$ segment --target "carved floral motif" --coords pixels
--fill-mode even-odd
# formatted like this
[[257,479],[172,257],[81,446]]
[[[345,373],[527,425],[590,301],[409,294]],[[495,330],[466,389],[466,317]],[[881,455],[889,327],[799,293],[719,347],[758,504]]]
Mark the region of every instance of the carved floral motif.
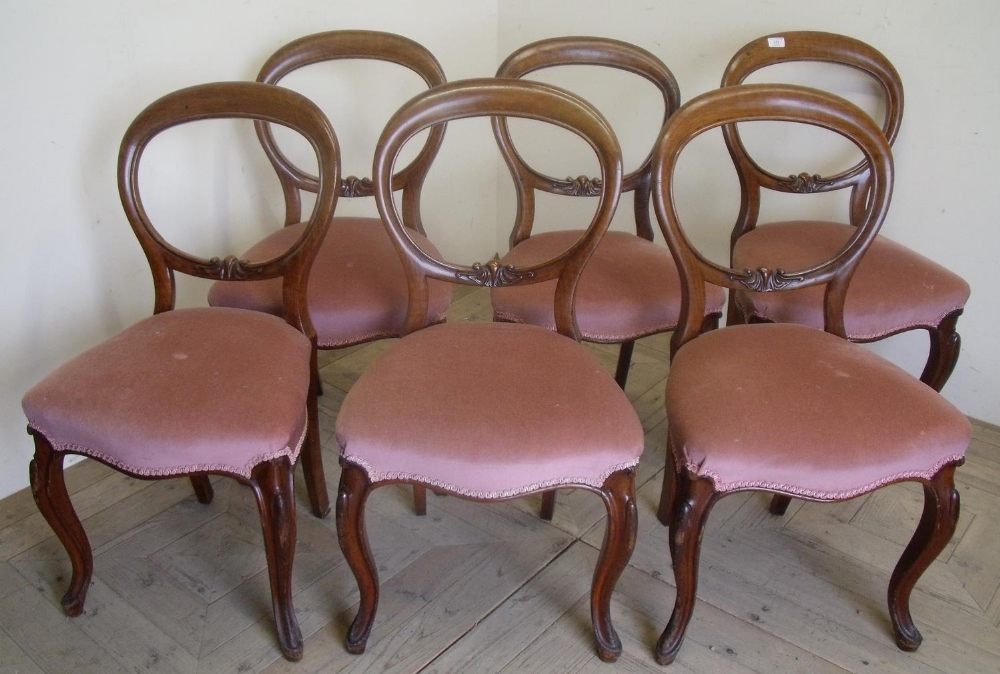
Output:
[[808,173],[803,172],[797,175],[790,175],[787,180],[783,181],[791,191],[800,194],[809,194],[822,191],[830,182],[818,174],[809,175]]
[[754,270],[746,270],[741,274],[730,274],[730,279],[740,283],[749,290],[759,292],[768,292],[780,290],[796,282],[803,280],[804,276],[800,274],[788,274],[780,268],[772,270],[762,267]]
[[232,254],[224,258],[214,257],[209,260],[209,264],[207,269],[209,274],[216,276],[221,280],[244,280],[253,274],[253,271],[245,268],[244,264],[250,264],[246,261],[242,261]]
[[601,192],[603,183],[600,177],[591,178],[581,175],[574,179],[570,176],[564,181],[556,181],[551,184],[552,190],[557,193],[573,196],[598,196]]
[[523,280],[534,276],[534,272],[525,272],[518,270],[512,265],[502,265],[497,254],[490,261],[484,264],[477,262],[472,265],[472,272],[455,272],[456,277],[470,281],[478,285],[489,287],[499,287],[517,284]]
[[368,177],[360,178],[352,175],[347,177],[342,180],[340,190],[340,196],[349,198],[371,196],[375,193],[372,180]]

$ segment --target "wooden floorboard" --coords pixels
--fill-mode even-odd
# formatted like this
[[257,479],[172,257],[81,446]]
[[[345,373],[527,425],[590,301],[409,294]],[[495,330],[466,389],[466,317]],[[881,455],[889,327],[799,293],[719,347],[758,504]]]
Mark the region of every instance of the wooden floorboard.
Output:
[[[368,503],[366,518],[382,588],[379,610],[366,654],[348,655],[342,641],[359,602],[356,584],[338,548],[333,517],[319,520],[308,513],[302,480],[296,484],[299,519],[293,590],[306,650],[301,663],[283,661],[275,643],[265,559],[255,502],[247,487],[224,479],[215,480],[216,499],[208,506],[197,503],[186,480],[140,481],[88,460],[69,468],[66,480],[95,552],[95,574],[83,616],[66,618],[58,604],[69,580],[69,559],[35,507],[27,488],[0,501],[0,674],[115,673],[257,673],[381,672],[434,674],[480,672],[622,672],[835,674],[844,672],[956,674],[1000,672],[1000,428],[976,423],[967,462],[956,474],[963,508],[957,535],[917,585],[912,602],[913,615],[925,638],[917,653],[904,653],[893,645],[885,602],[887,580],[921,513],[922,492],[918,485],[895,485],[850,502],[835,504],[793,502],[784,518],[769,515],[764,494],[739,494],[723,498],[713,511],[704,540],[698,601],[683,649],[670,669],[656,665],[651,651],[669,616],[675,598],[666,531],[654,517],[661,487],[666,427],[663,397],[669,346],[667,335],[638,342],[627,392],[646,430],[646,448],[638,472],[639,535],[636,550],[616,590],[612,613],[626,652],[613,666],[597,659],[590,627],[588,588],[605,528],[602,499],[584,489],[559,493],[552,523],[538,519],[539,496],[491,505],[429,495],[427,517],[413,516],[411,491],[399,486],[377,490]],[[320,402],[320,430],[331,495],[340,479],[333,425],[347,389],[389,343],[378,342],[320,354],[325,393]],[[464,290],[456,294],[449,320],[488,320],[488,293]],[[615,366],[616,347],[594,344],[593,351],[609,371]]]

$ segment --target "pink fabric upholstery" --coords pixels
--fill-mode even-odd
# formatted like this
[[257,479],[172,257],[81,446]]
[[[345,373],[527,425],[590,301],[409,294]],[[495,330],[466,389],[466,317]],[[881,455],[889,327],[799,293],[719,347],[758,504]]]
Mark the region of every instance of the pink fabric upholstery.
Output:
[[[604,237],[585,269],[577,290],[576,313],[582,336],[588,341],[618,343],[676,328],[679,316],[681,292],[678,272],[668,249],[626,232],[610,231]],[[496,319],[538,325],[555,330],[554,307],[555,281],[493,289],[492,298]],[[550,258],[567,249],[580,237],[580,231],[559,231],[533,235],[518,245],[502,259],[504,264],[522,265]],[[707,313],[721,312],[725,299],[725,292],[716,286],[707,286]]]
[[476,498],[505,498],[555,485],[584,484],[599,487],[610,473],[636,464],[643,448],[643,431],[636,414],[622,391],[585,347],[565,337],[536,326],[511,324],[459,323],[432,327],[412,334],[395,343],[355,383],[341,407],[336,432],[344,457],[364,467],[373,482],[398,479],[415,480]]
[[257,463],[284,455],[296,460],[306,427],[306,404],[310,381],[310,344],[308,338],[278,318],[257,312],[223,308],[180,309],[149,317],[58,368],[25,395],[22,406],[31,426],[46,436],[55,449],[91,456],[139,476],[159,476],[211,471],[248,476]]
[[732,326],[702,335],[680,348],[673,361],[665,395],[671,441],[677,460],[698,474],[712,478],[718,491],[759,488],[820,500],[843,500],[904,478],[929,477],[944,465],[962,459],[972,434],[968,419],[936,392],[896,366],[857,345],[811,327],[787,324]]
[[[970,295],[970,287],[963,279],[936,263],[884,237],[877,237],[853,275],[845,304],[845,325],[850,339],[871,340],[914,327],[936,327],[947,314],[964,307]],[[759,226],[739,239],[734,249],[734,268],[780,267],[788,271],[803,269],[826,260],[842,248],[854,231],[850,225],[822,222],[794,221]],[[823,286],[777,293],[738,292],[736,301],[746,317],[753,315],[777,322],[791,322],[823,328]]]
[[[310,314],[317,332],[319,348],[335,348],[380,338],[398,336],[403,324],[408,303],[406,278],[397,254],[380,220],[376,218],[356,218],[338,217],[333,219],[312,268],[307,291]],[[281,279],[256,282],[217,282],[209,291],[209,303],[213,306],[225,306],[256,310],[282,316]],[[280,229],[250,249],[244,257],[260,261],[285,249],[300,235],[302,224]],[[430,280],[429,315],[433,323],[444,320],[451,298],[451,284]],[[427,251],[437,254],[437,250],[425,237],[413,232],[413,239]]]

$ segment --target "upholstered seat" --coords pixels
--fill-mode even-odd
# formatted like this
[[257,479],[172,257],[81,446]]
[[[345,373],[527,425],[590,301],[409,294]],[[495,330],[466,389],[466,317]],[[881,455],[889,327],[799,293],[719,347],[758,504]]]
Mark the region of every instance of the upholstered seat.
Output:
[[[722,88],[695,98],[679,110],[664,129],[653,154],[653,203],[658,222],[681,271],[684,301],[680,323],[671,340],[671,369],[665,393],[668,434],[664,482],[657,517],[670,528],[669,543],[676,590],[672,615],[656,646],[656,660],[667,665],[676,659],[695,607],[700,549],[708,516],[717,500],[736,492],[762,489],[785,504],[793,496],[815,501],[845,501],[894,483],[913,480],[923,486],[924,506],[920,521],[888,582],[888,611],[898,647],[914,651],[923,640],[911,617],[909,601],[915,584],[952,538],[960,510],[954,478],[971,438],[970,422],[932,387],[848,339],[844,309],[862,267],[870,258],[892,197],[893,165],[888,137],[861,108],[827,92],[790,85],[749,84]],[[787,225],[816,233],[814,249],[779,266],[759,261],[721,266],[696,249],[682,227],[673,197],[679,155],[702,133],[720,127],[732,135],[736,127],[763,122],[799,123],[837,134],[861,151],[864,170],[852,206],[852,237],[819,221]],[[821,328],[791,323],[752,323],[703,332],[704,283],[709,282],[740,293],[751,291],[771,297],[818,291],[822,319]],[[905,269],[880,267],[870,276],[890,287]],[[743,218],[757,196],[741,178]],[[763,226],[742,237],[774,229],[777,234],[785,226]],[[739,165],[744,156],[734,151],[730,157]]]
[[758,488],[816,500],[845,500],[902,479],[929,479],[946,464],[962,461],[972,430],[966,417],[932,389],[885,359],[819,329],[801,325],[768,325],[736,326],[704,334],[681,348],[672,361],[665,403],[670,412],[670,436],[675,455],[690,474],[711,478],[716,492]]
[[[382,338],[400,336],[406,309],[406,278],[396,253],[378,217],[336,217],[329,225],[329,235],[320,248],[307,287],[309,312],[317,334],[316,348],[340,348]],[[420,78],[430,88],[447,82],[438,60],[425,47],[401,35],[371,30],[334,30],[304,36],[282,46],[266,60],[256,79],[265,84],[285,86],[284,78],[310,65],[360,59],[398,65]],[[251,248],[244,257],[265,255],[293,237],[302,220],[302,192],[317,193],[317,178],[284,152],[268,123],[255,124],[259,141],[281,181],[286,201],[284,228],[293,232],[277,231]],[[418,191],[444,138],[444,126],[429,133],[417,155],[394,174],[393,188],[403,193],[405,223],[418,241],[424,242]],[[276,313],[280,296],[280,280],[239,284],[219,282],[209,290],[209,304]],[[314,514],[323,517],[330,510],[320,450],[307,447],[302,460]],[[372,197],[371,179],[349,175],[340,180],[339,195],[347,199]],[[443,321],[450,301],[451,285],[434,283],[429,298],[432,320]],[[360,111],[369,95],[366,79],[359,79],[360,88],[342,93]],[[425,496],[421,488],[413,488],[417,513],[423,513]],[[316,395],[323,389],[316,358],[313,376]],[[374,119],[376,129],[383,123]],[[365,172],[371,163],[363,162]]]
[[[635,340],[673,329],[677,324],[681,294],[674,261],[664,246],[654,243],[650,212],[650,158],[647,153],[624,178],[623,193],[633,193],[633,232],[608,231],[590,261],[576,291],[576,308],[583,341],[621,344],[615,378],[623,389],[627,382]],[[655,55],[636,45],[604,37],[572,36],[543,39],[514,50],[496,71],[499,78],[523,78],[554,69],[586,68],[604,81],[614,82],[615,71],[627,74],[626,78],[652,87],[663,106],[662,124],[667,121],[680,104],[680,91],[671,70]],[[517,220],[509,238],[510,251],[500,259],[502,264],[526,265],[547,259],[579,237],[579,223],[536,222],[535,203],[538,194],[557,194],[591,199],[600,187],[586,176],[562,180],[540,173],[519,150],[502,117],[493,122],[498,143],[508,165],[518,173],[518,209],[524,214]],[[555,283],[492,289],[495,320],[534,324],[554,329],[553,302]],[[717,326],[725,300],[723,291],[712,287],[705,318],[710,326]],[[554,503],[549,495],[543,503],[542,516],[551,519]]]
[[[963,308],[970,295],[970,287],[965,280],[929,259],[895,242],[881,236],[876,238],[852,277],[844,308],[844,319],[848,338],[859,341],[870,341],[908,329],[938,325],[950,314]],[[761,266],[803,269],[827,259],[844,245],[856,230],[849,225],[826,222],[783,222],[759,226],[743,235],[733,248],[733,267],[740,268]],[[734,295],[743,314],[777,322],[792,322],[819,327],[823,325],[822,288],[814,287],[785,293],[758,293],[739,291]]]
[[[351,387],[338,414],[336,436],[341,448],[341,478],[337,501],[338,541],[359,585],[360,605],[346,637],[347,650],[359,654],[366,649],[379,601],[378,568],[368,541],[364,512],[368,497],[377,488],[399,482],[475,500],[503,500],[562,486],[599,493],[607,509],[607,528],[592,580],[591,615],[598,656],[609,662],[619,658],[623,646],[611,622],[611,595],[633,549],[637,530],[634,475],[643,447],[643,429],[628,399],[592,353],[581,345],[573,298],[582,273],[610,223],[622,190],[621,149],[608,123],[591,105],[569,92],[535,82],[485,78],[443,85],[411,99],[391,119],[378,142],[373,169],[376,204],[406,271],[409,291],[404,336],[388,347]],[[550,258],[522,266],[505,265],[496,260],[468,265],[445,261],[421,246],[404,224],[396,205],[391,173],[400,152],[413,137],[457,119],[510,116],[546,122],[574,134],[594,152],[602,174],[590,226]],[[529,285],[553,280],[560,290],[552,295],[556,332],[538,326],[497,322],[429,324],[429,285],[435,280],[473,286]]]
[[[376,339],[399,336],[405,318],[407,298],[406,277],[391,242],[379,218],[337,217],[332,220],[328,233],[321,246],[308,283],[307,296],[310,313],[316,330],[318,348],[336,348]],[[213,285],[208,296],[210,305],[245,308],[280,315],[282,311],[281,279],[253,282],[219,282]],[[248,250],[244,257],[248,259],[264,259],[285,248],[299,235],[302,224],[295,224],[278,230]],[[430,285],[430,313],[434,322],[443,322],[451,299],[451,285],[433,281]],[[412,232],[416,242],[437,254],[437,249],[421,234]]]
[[[727,127],[723,132],[744,188],[741,212],[731,236],[733,268],[742,269],[766,268],[802,269],[838,251],[854,230],[868,194],[868,168],[863,161],[833,175],[803,174],[782,177],[765,169],[742,142],[737,127]],[[874,241],[853,276],[843,311],[847,337],[864,343],[911,330],[927,330],[930,348],[920,379],[940,392],[958,361],[961,343],[956,324],[971,293],[968,283],[938,263],[881,236]],[[820,63],[859,76],[883,106],[882,131],[891,146],[901,129],[903,110],[903,87],[901,77],[887,57],[870,45],[848,36],[816,31],[793,31],[760,37],[741,47],[726,66],[721,86],[739,86],[752,76],[760,79],[762,70],[791,63]],[[791,321],[819,327],[823,325],[822,289],[814,288],[768,296],[737,289],[728,308],[728,323],[764,321]],[[850,190],[850,214],[840,222],[767,222],[761,212],[763,190],[798,194]],[[783,511],[788,501],[778,496],[773,503],[773,512]]]
[[632,408],[611,377],[584,347],[569,338],[533,325],[458,323],[432,327],[412,334],[392,345],[352,388],[338,415],[337,439],[345,459],[364,466],[372,483],[394,479],[414,480],[474,498],[506,498],[561,484],[580,483],[599,488],[612,472],[635,466],[643,446],[643,431]]
[[[306,285],[311,266],[334,212],[340,183],[340,151],[336,136],[323,112],[299,93],[259,83],[226,82],[189,87],[160,98],[141,112],[127,129],[119,151],[118,186],[123,209],[151,268],[154,292],[153,314],[57,368],[22,398],[36,452],[29,468],[32,493],[39,510],[69,554],[73,574],[61,603],[67,616],[80,616],[93,575],[93,550],[66,489],[63,467],[67,454],[85,455],[135,477],[153,479],[188,475],[200,503],[212,502],[214,490],[209,473],[233,478],[251,487],[259,510],[278,646],[289,661],[302,658],[302,637],[292,604],[292,569],[296,540],[294,465],[301,452],[304,463],[314,463],[306,473],[306,488],[315,511],[322,515],[329,507],[321,460],[316,399],[314,331],[306,308]],[[286,127],[314,150],[317,194],[310,218],[262,259],[248,260],[231,255],[207,259],[172,245],[152,223],[140,197],[139,165],[145,150],[163,130],[198,121],[215,119],[265,121]],[[282,292],[279,316],[237,308],[211,307],[176,309],[178,273],[202,279],[252,283],[276,278]]]
[[30,426],[45,435],[55,450],[84,454],[143,477],[183,475],[199,472],[225,472],[248,478],[256,465],[285,455],[294,463],[304,438],[306,423],[306,399],[309,388],[309,339],[279,318],[237,309],[192,308],[172,311],[146,318],[53,371],[25,395],[22,404]]
[[[622,343],[644,336],[670,330],[677,325],[680,309],[679,302],[661,301],[664,297],[680,297],[680,280],[670,252],[667,248],[627,232],[609,231],[588,263],[577,290],[576,311],[581,332],[589,342]],[[516,288],[497,288],[492,291],[494,315],[498,320],[529,323],[555,330],[553,304],[555,281]],[[505,264],[520,266],[550,258],[579,238],[579,231],[564,230],[531,235],[502,259]],[[707,313],[721,314],[726,294],[720,287],[707,286]]]

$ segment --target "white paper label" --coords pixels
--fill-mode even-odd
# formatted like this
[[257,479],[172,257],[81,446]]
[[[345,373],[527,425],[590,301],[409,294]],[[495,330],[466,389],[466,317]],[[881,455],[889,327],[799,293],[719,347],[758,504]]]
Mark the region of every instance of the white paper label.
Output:
[[784,37],[768,37],[768,43],[769,47],[774,48],[785,48],[785,42]]

